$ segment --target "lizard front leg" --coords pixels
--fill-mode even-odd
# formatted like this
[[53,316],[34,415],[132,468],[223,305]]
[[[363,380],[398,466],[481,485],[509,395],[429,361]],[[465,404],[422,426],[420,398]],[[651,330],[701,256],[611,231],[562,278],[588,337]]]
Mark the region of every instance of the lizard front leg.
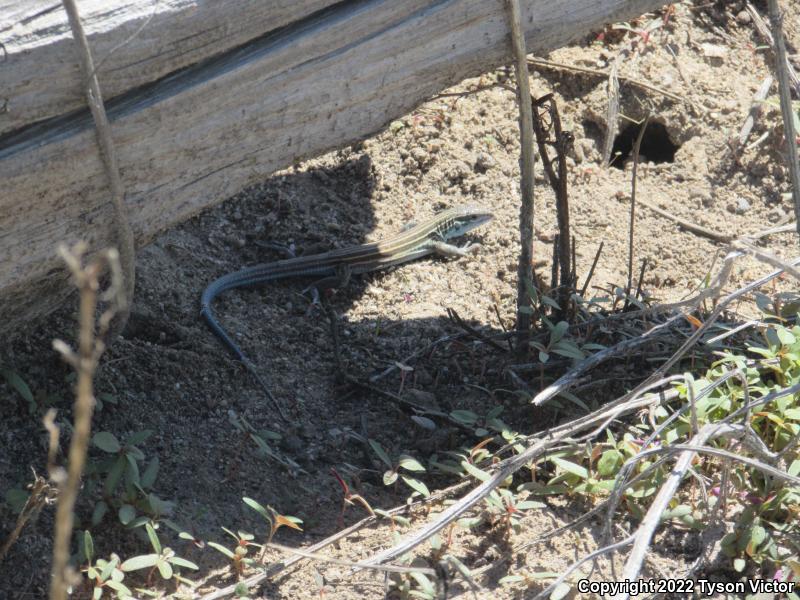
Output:
[[442,241],[436,241],[431,243],[431,247],[438,256],[462,258],[478,251],[481,247],[481,245],[477,243],[467,243],[462,248]]

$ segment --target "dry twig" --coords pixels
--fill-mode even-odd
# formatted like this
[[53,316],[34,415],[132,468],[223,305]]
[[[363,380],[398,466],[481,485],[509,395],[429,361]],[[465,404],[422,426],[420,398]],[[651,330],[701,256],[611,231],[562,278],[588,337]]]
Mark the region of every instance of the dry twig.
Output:
[[[795,131],[789,79],[789,71],[791,67],[787,60],[786,55],[785,43],[782,31],[783,16],[778,5],[778,0],[768,0],[769,13],[774,43],[776,65],[775,66],[779,87],[780,104],[787,150],[788,168],[792,185],[793,201],[795,216],[798,226],[798,233],[800,233],[800,163],[798,163],[798,155],[796,137],[800,132]],[[794,80],[795,91],[800,96],[800,83]]]
[[722,234],[677,216],[649,202],[639,199],[638,203],[659,215],[674,222],[687,231],[714,241],[722,243],[729,243],[733,240],[732,236]]
[[619,63],[621,59],[621,54],[614,61],[608,75],[608,92],[609,101],[606,118],[607,125],[606,136],[604,142],[602,159],[606,168],[610,165],[614,139],[616,138],[618,127],[619,101],[619,84],[617,75]]
[[[747,12],[750,14],[752,21],[758,32],[770,46],[774,51],[776,46],[775,39],[772,34],[769,27],[764,19],[751,3],[747,1],[746,8]],[[793,86],[800,94],[800,77],[789,62],[785,61],[787,65],[788,76]]]
[[[79,292],[79,346],[77,354],[62,340],[54,340],[53,346],[76,371],[78,376],[75,403],[73,432],[69,450],[67,472],[51,464],[50,477],[58,486],[58,497],[53,548],[53,576],[50,592],[50,600],[64,600],[73,575],[68,568],[70,542],[74,517],[73,510],[76,501],[90,437],[92,413],[94,408],[93,379],[99,359],[106,347],[104,340],[117,313],[126,306],[126,298],[123,289],[123,278],[116,250],[109,249],[84,266],[83,259],[87,249],[85,244],[80,243],[70,250],[61,245],[59,252],[70,270]],[[100,317],[95,335],[95,314],[98,303],[99,278],[107,267],[111,272],[111,285],[101,298],[111,305]],[[54,454],[53,444],[57,442],[57,429],[51,428],[51,458]]]
[[752,102],[750,109],[740,131],[738,138],[738,145],[740,150],[746,144],[754,125],[756,116],[760,113],[763,101],[766,99],[773,81],[772,75],[768,75],[762,82],[754,96]]
[[75,42],[79,52],[85,83],[85,95],[95,123],[97,140],[111,192],[111,204],[113,212],[119,256],[123,277],[125,303],[119,308],[109,339],[117,336],[124,329],[129,317],[135,284],[135,242],[125,202],[125,193],[119,169],[117,156],[93,60],[75,0],[62,0],[69,20]]
[[[547,68],[554,70],[564,70],[587,74],[608,79],[610,73],[609,71],[559,63],[535,58],[528,58],[528,66]],[[617,75],[618,80],[630,85],[649,91],[657,93],[677,102],[685,102],[689,103],[688,99],[643,81],[630,77],[622,75]]]
[[19,537],[25,525],[30,521],[34,519],[45,505],[51,503],[56,497],[55,490],[46,479],[38,475],[34,471],[34,482],[28,486],[31,491],[29,496],[26,502],[18,516],[14,528],[8,536],[3,544],[0,548],[0,562],[3,560],[10,549]]
[[522,31],[519,0],[506,0],[508,18],[515,64],[517,83],[517,99],[520,113],[521,175],[520,239],[521,245],[518,269],[517,296],[517,315],[518,347],[521,351],[527,348],[527,344],[531,322],[531,301],[527,289],[527,284],[533,282],[534,166],[534,146],[533,137],[531,97],[524,36]]
[[626,311],[630,302],[630,295],[632,291],[633,262],[635,231],[635,217],[636,201],[637,177],[641,145],[645,132],[650,120],[649,113],[645,118],[638,133],[633,149],[632,187],[630,212],[629,219],[629,236],[628,259],[628,277],[626,291],[626,299],[623,311]]

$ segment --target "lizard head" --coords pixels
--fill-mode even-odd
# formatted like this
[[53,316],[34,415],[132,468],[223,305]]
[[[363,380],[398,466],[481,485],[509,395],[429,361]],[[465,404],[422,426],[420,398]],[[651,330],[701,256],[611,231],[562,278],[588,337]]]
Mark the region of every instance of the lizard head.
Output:
[[448,220],[447,225],[442,234],[445,239],[451,239],[459,237],[468,232],[492,220],[493,214],[489,209],[475,205],[466,205],[452,208],[448,210],[450,219]]

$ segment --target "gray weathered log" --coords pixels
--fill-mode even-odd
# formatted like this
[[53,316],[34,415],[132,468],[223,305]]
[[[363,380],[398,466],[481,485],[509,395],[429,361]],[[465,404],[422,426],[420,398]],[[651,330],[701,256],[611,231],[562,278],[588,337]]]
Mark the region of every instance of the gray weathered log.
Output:
[[[97,73],[104,98],[112,98],[190,65],[230,50],[268,32],[277,30],[334,4],[337,0],[131,0],[80,0],[79,7],[94,55],[99,63]],[[0,39],[4,52],[0,49],[0,104],[6,107],[0,114],[0,135],[30,123],[62,114],[85,106],[78,60],[66,14],[59,0],[0,0]]]
[[[347,0],[301,17],[276,30],[261,24],[269,32],[191,66],[163,75],[180,62],[173,53],[132,52],[133,40],[103,63],[102,69],[114,64],[131,65],[129,76],[137,85],[106,102],[138,244],[294,161],[365,138],[445,87],[510,61],[510,47],[503,0]],[[60,305],[67,293],[66,277],[55,255],[55,245],[85,239],[96,249],[113,243],[107,189],[88,110],[80,109],[0,135],[0,287],[0,333],[7,333]],[[564,45],[609,21],[626,20],[661,5],[661,0],[523,0],[522,12],[528,50],[539,54]],[[104,0],[103,6],[136,7],[135,26],[109,8],[107,33],[97,19],[88,28],[91,44],[98,34],[108,49],[128,38],[153,9],[152,4],[121,0]],[[226,24],[210,21],[207,26],[251,31],[243,24],[251,19],[242,0],[230,0],[218,18]],[[0,36],[25,34],[26,22],[4,30],[11,16],[20,14],[8,0],[0,0]],[[28,77],[54,77],[45,65],[30,66]],[[140,35],[152,26],[167,32],[171,29],[157,14]],[[282,7],[284,18],[294,4],[288,1],[269,4]],[[134,62],[143,60],[151,63],[137,75]],[[73,94],[81,93],[76,61]],[[45,101],[37,114],[51,114],[54,108]],[[318,7],[326,3],[307,0],[302,5]],[[160,77],[142,85],[152,71]],[[67,98],[64,106],[71,110],[76,104]],[[182,6],[189,2],[173,0],[167,4]],[[111,89],[126,90],[124,80]],[[176,54],[197,57],[190,49]],[[46,7],[52,3],[33,0]]]

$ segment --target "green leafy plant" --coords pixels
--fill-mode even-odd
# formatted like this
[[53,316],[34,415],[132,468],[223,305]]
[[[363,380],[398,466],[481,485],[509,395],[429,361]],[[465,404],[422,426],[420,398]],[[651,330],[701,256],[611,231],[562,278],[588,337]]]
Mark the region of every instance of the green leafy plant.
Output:
[[159,459],[155,456],[141,471],[146,457],[139,446],[149,438],[152,432],[148,430],[132,433],[123,444],[111,432],[103,431],[95,433],[91,441],[94,446],[110,456],[103,460],[92,462],[87,466],[87,475],[97,478],[102,476],[102,499],[95,504],[91,520],[93,525],[99,524],[111,508],[115,508],[119,522],[128,527],[139,527],[152,520],[157,520],[171,515],[174,509],[174,503],[162,499],[152,492],[159,468]]
[[94,545],[92,537],[89,531],[83,531],[83,552],[87,565],[80,570],[86,575],[86,582],[93,589],[91,593],[93,600],[99,600],[106,590],[120,600],[125,600],[132,597],[132,591],[122,583],[124,579],[124,573],[120,566],[120,558],[113,552],[108,560],[98,557],[94,562]]
[[297,517],[279,514],[275,509],[270,506],[265,507],[255,500],[248,497],[244,497],[243,502],[265,519],[269,526],[267,538],[265,546],[272,542],[273,537],[280,527],[287,527],[303,532],[301,525],[303,521]]
[[208,545],[226,556],[231,562],[231,567],[238,577],[242,576],[246,567],[254,567],[257,563],[257,559],[248,556],[249,547],[262,548],[262,546],[254,542],[254,535],[246,532],[240,531],[235,533],[223,526],[222,529],[237,542],[232,550],[216,542],[209,541]]
[[426,471],[425,467],[417,460],[411,456],[406,454],[401,454],[396,461],[393,462],[383,447],[375,440],[369,439],[368,442],[371,448],[388,469],[383,475],[383,481],[384,485],[389,486],[394,485],[399,478],[409,487],[413,490],[411,497],[418,495],[425,497],[431,496],[427,487],[423,482],[416,478],[406,474],[401,474],[400,470],[410,473],[420,473]]
[[38,406],[30,387],[16,372],[7,367],[0,366],[0,373],[6,381],[9,386],[16,391],[19,396],[28,404],[28,411],[31,416],[37,413]]
[[152,585],[152,577],[156,571],[165,580],[173,580],[177,583],[192,584],[190,580],[183,578],[180,574],[179,568],[198,570],[198,566],[192,562],[177,556],[171,548],[162,546],[154,528],[150,523],[145,523],[145,529],[154,553],[136,556],[126,560],[118,568],[123,572],[137,571],[143,569],[150,569],[147,576],[148,585]]
[[331,468],[331,473],[337,481],[342,489],[343,497],[342,506],[339,517],[339,522],[340,526],[343,525],[343,519],[346,508],[349,505],[354,505],[357,501],[366,509],[371,516],[375,516],[375,513],[367,500],[359,494],[351,492],[349,485],[339,474],[335,468]]

